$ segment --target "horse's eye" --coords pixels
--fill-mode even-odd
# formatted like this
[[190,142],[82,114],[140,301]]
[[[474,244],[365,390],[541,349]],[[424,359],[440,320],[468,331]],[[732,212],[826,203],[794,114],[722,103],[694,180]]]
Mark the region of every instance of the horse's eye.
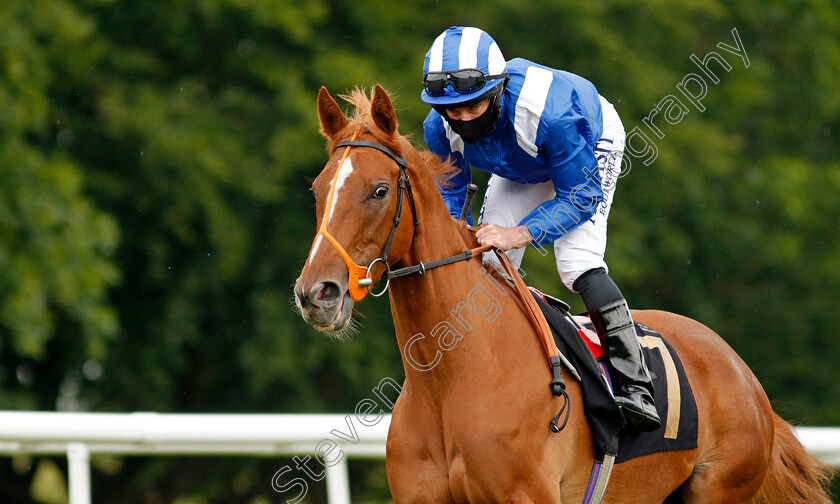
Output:
[[380,199],[384,198],[388,193],[389,189],[388,186],[384,185],[380,185],[374,190],[373,197]]

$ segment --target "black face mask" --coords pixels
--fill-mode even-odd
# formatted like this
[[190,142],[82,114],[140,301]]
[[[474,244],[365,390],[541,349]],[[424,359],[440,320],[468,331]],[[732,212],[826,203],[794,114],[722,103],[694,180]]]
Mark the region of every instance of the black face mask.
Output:
[[451,119],[444,110],[442,115],[452,128],[465,142],[470,143],[474,142],[481,138],[486,136],[495,131],[495,122],[499,119],[501,111],[499,96],[492,96],[492,101],[486,110],[478,117],[467,121]]

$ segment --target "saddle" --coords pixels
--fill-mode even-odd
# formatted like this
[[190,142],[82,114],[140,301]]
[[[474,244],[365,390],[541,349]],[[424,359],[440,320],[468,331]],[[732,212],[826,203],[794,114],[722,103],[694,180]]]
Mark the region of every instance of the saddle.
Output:
[[551,329],[557,347],[574,369],[571,373],[581,382],[582,398],[585,413],[601,455],[614,455],[616,464],[641,456],[666,451],[692,449],[697,447],[698,417],[695,399],[679,358],[671,345],[658,333],[646,325],[635,321],[635,328],[654,384],[654,398],[662,423],[658,430],[651,432],[640,432],[629,428],[613,398],[606,362],[607,357],[587,316],[569,317],[567,304],[532,289],[531,293]]
[[[653,381],[654,398],[660,418],[666,419],[657,431],[641,432],[627,428],[627,423],[613,397],[604,350],[594,343],[598,340],[590,323],[577,324],[568,314],[569,306],[560,300],[534,291],[528,288],[504,252],[496,250],[496,254],[508,275],[545,350],[553,376],[550,385],[553,395],[562,395],[569,400],[560,371],[560,362],[564,364],[581,384],[583,407],[594,438],[598,460],[607,458],[619,463],[644,455],[666,451],[697,448],[698,415],[695,400],[678,355],[659,333],[639,322],[635,322],[636,331]],[[552,431],[558,432],[557,422],[563,410],[551,422]]]

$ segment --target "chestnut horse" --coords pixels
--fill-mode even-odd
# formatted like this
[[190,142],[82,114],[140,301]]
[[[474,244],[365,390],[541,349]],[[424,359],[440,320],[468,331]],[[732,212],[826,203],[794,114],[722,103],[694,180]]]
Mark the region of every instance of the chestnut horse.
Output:
[[[383,274],[383,270],[415,266],[419,273],[390,279],[390,305],[405,372],[404,389],[394,408],[387,444],[388,483],[395,503],[579,503],[586,490],[596,449],[582,407],[580,384],[567,379],[570,411],[566,427],[558,433],[550,432],[549,421],[563,404],[546,386],[551,378],[545,354],[517,298],[506,283],[490,276],[477,257],[433,269],[422,266],[477,246],[464,224],[451,218],[437,188],[450,168],[428,152],[419,152],[398,131],[397,118],[389,94],[377,84],[370,99],[360,88],[343,97],[355,106],[355,115],[348,119],[324,87],[316,100],[330,159],[313,184],[319,230],[294,289],[297,306],[305,321],[319,330],[342,337],[350,330],[353,306]],[[774,413],[760,384],[746,365],[717,334],[696,321],[661,311],[634,311],[634,318],[659,332],[677,350],[696,398],[699,426],[696,449],[647,455],[615,465],[603,502],[640,504],[684,501],[691,504],[778,503],[830,503],[824,488],[831,471],[804,451],[789,425]]]

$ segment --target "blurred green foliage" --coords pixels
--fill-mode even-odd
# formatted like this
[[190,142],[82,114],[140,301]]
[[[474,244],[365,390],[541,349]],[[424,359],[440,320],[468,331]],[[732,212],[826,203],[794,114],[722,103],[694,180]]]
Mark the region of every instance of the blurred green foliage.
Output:
[[[840,92],[840,6],[821,0],[627,2],[623,0],[459,3],[430,1],[248,0],[4,0],[0,6],[0,409],[192,412],[341,412],[349,410],[384,377],[403,377],[386,301],[370,299],[360,306],[364,328],[355,342],[332,343],[306,326],[291,308],[291,287],[315,233],[313,201],[307,187],[326,161],[314,104],[320,85],[335,93],[379,83],[395,93],[401,130],[422,142],[421,123],[428,109],[418,100],[423,56],[434,37],[451,24],[477,25],[494,35],[507,58],[523,57],[585,76],[617,107],[628,131],[639,126],[657,144],[658,158],[647,166],[637,157],[619,186],[612,212],[608,260],[613,275],[634,307],[666,309],[697,319],[719,332],[754,370],[784,417],[796,423],[840,425],[840,372],[832,360],[840,353],[840,231],[840,141]],[[218,459],[94,459],[94,494],[97,502],[275,502],[270,476],[286,462]],[[656,119],[664,138],[654,137],[642,120],[687,74],[699,71],[688,57],[717,50],[733,67],[708,86],[703,113],[692,107],[677,125]],[[0,458],[0,496],[10,504],[44,501],[32,488],[38,462]],[[364,502],[388,502],[381,463],[351,464],[355,499]],[[560,285],[551,258],[530,252],[523,267],[531,284],[583,306]],[[734,46],[732,29],[737,29],[751,65],[716,47],[719,42]],[[42,471],[66,468],[60,459]]]

